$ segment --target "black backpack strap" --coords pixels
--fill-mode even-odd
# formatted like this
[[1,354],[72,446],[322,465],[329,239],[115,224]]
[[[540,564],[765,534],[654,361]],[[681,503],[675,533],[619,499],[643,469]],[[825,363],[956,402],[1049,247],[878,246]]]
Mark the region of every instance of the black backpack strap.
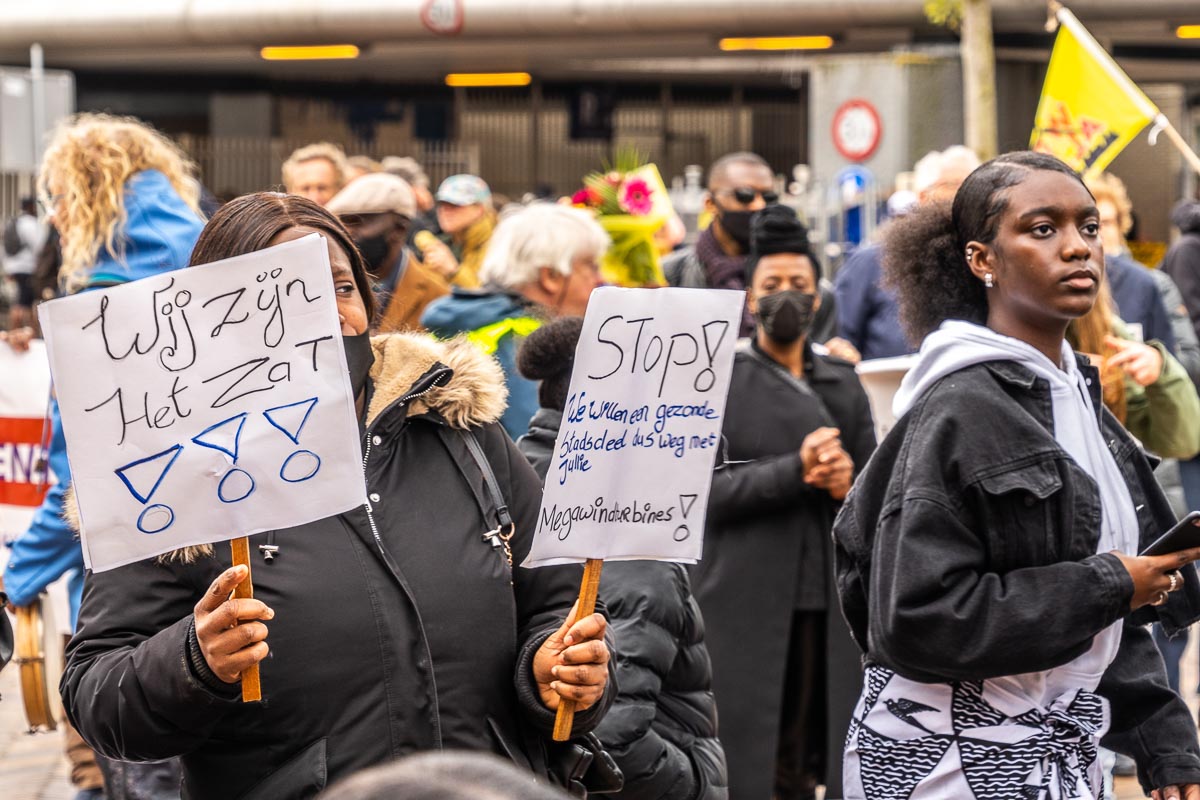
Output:
[[485,453],[473,431],[458,429],[460,435],[482,475],[484,484],[490,497],[496,516],[497,527],[482,536],[495,547],[503,547],[508,565],[512,567],[512,554],[509,542],[515,530],[515,525],[497,479]]

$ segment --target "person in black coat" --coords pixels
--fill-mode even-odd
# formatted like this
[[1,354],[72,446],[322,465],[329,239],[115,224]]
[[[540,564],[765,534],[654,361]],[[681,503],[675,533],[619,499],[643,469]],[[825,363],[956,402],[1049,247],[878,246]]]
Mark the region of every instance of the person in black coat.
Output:
[[[336,217],[301,197],[263,193],[233,200],[214,215],[193,250],[192,264],[206,263],[319,232],[327,241],[343,341],[363,431],[363,461],[334,467],[362,471],[369,503],[348,512],[252,537],[255,599],[228,600],[247,568],[230,566],[229,547],[195,546],[86,577],[78,628],[68,650],[61,691],[68,716],[90,745],[109,758],[143,761],[181,755],[185,798],[258,800],[311,798],[331,780],[408,753],[452,748],[491,752],[545,774],[546,748],[560,696],[576,700],[575,733],[593,729],[611,699],[603,618],[593,615],[564,626],[582,578],[579,566],[519,569],[531,545],[540,499],[539,480],[498,424],[506,396],[499,366],[468,342],[440,343],[415,334],[367,335],[372,312],[370,283],[361,257]],[[238,682],[242,671],[256,662],[261,667],[262,703],[242,703]],[[487,536],[504,517],[487,484],[504,498],[513,526],[506,541]]]
[[714,474],[702,560],[693,570],[695,591],[706,620],[722,734],[729,762],[730,797],[736,800],[794,800],[813,797],[817,784],[826,784],[829,797],[840,797],[841,747],[861,684],[859,655],[839,615],[833,586],[830,535],[833,519],[856,471],[865,464],[876,445],[868,401],[851,364],[818,352],[806,338],[816,309],[819,268],[808,247],[807,232],[791,210],[777,205],[758,213],[754,223],[748,285],[750,305],[758,321],[755,337],[738,345],[723,428],[722,462]]
[[[624,789],[615,796],[624,800],[724,800],[728,797],[724,753],[717,737],[716,708],[711,687],[711,667],[704,641],[704,625],[685,570],[680,564],[655,561],[625,561],[606,564],[599,591],[620,646],[616,673],[618,692],[611,710],[594,732],[625,774]],[[582,326],[580,317],[563,317],[545,325],[525,339],[517,359],[518,370],[528,379],[539,380],[539,407],[527,432],[516,444],[543,480],[549,468],[568,393],[574,355]]]

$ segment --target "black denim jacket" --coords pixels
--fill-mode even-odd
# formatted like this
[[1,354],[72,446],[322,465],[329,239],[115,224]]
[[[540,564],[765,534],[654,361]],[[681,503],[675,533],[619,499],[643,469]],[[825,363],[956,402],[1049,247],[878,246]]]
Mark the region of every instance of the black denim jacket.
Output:
[[[1195,726],[1184,703],[1167,685],[1163,664],[1145,625],[1158,620],[1172,636],[1200,616],[1200,585],[1194,568],[1184,568],[1185,585],[1163,606],[1129,613],[1133,582],[1115,555],[1097,554],[1101,509],[1098,486],[1054,440],[1050,389],[1046,382],[1015,362],[998,361],[972,366],[947,376],[926,392],[892,430],[856,482],[834,525],[836,572],[843,612],[867,660],[924,683],[975,680],[1044,670],[1067,663],[1089,649],[1094,635],[1124,616],[1123,643],[1096,691],[1110,701],[1112,721],[1105,745],[1136,758],[1145,788],[1200,781],[1200,757]],[[1174,523],[1174,516],[1154,477],[1148,455],[1102,406],[1098,373],[1081,360],[1104,435],[1134,499],[1143,548]]]

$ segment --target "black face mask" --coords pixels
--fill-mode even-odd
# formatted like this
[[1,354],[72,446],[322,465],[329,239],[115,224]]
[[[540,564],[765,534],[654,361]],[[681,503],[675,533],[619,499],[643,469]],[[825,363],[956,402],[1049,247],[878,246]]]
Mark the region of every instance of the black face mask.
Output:
[[367,382],[370,370],[375,360],[370,341],[370,333],[369,331],[353,336],[343,335],[342,339],[353,391],[356,399],[362,394]]
[[382,275],[388,264],[386,263],[390,248],[386,233],[363,238],[355,237],[354,241],[363,257],[369,272],[377,276]]
[[757,317],[759,326],[772,339],[783,344],[791,343],[808,333],[814,320],[816,294],[794,290],[786,290],[763,296],[757,300]]
[[718,221],[721,227],[739,246],[744,253],[750,249],[750,237],[751,219],[755,211],[735,211],[723,209],[719,209]]

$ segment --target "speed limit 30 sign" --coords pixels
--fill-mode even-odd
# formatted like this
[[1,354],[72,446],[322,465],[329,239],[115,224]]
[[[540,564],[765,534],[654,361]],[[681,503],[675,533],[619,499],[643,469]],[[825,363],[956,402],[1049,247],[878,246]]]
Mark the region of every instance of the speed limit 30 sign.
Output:
[[876,151],[881,139],[882,127],[879,115],[873,105],[863,99],[852,99],[843,103],[835,112],[832,124],[832,134],[834,146],[843,157],[850,161],[859,162],[865,161]]

